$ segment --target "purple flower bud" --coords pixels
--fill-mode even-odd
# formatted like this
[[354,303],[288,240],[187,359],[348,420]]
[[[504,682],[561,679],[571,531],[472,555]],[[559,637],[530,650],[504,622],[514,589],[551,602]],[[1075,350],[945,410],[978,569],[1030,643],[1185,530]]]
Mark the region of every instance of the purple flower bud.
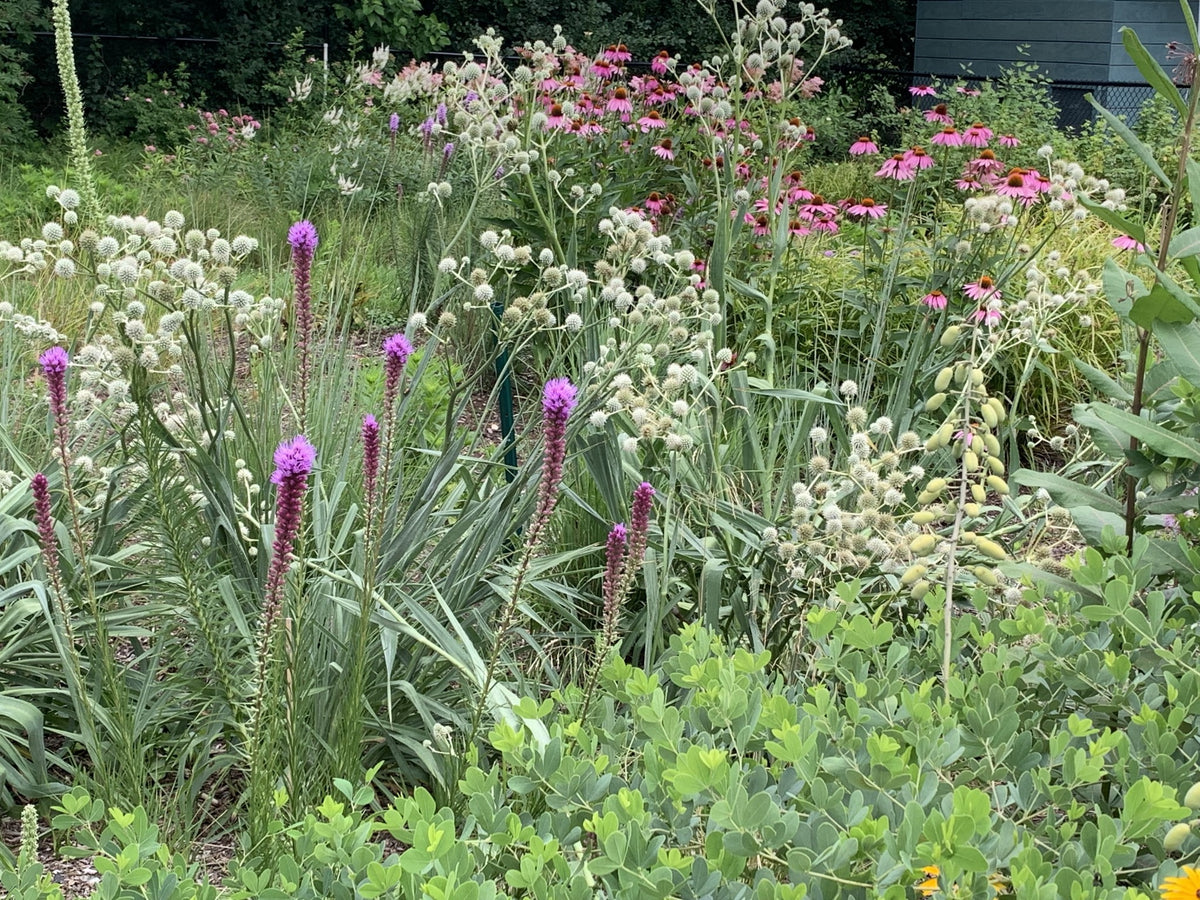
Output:
[[282,443],[277,448],[274,455],[275,469],[270,479],[277,487],[275,528],[271,562],[268,571],[264,612],[264,646],[272,625],[282,606],[284,578],[291,561],[295,541],[301,522],[304,498],[308,478],[315,464],[316,450],[302,434]]
[[398,131],[400,120],[398,113],[392,113],[389,118],[389,131],[391,135],[395,136]]
[[384,358],[385,382],[385,410],[391,410],[396,398],[402,371],[413,350],[413,346],[407,337],[402,333],[396,333],[385,340],[382,347]]
[[622,574],[620,596],[624,596],[630,588],[643,561],[647,544],[651,509],[656,490],[649,482],[643,482],[635,489],[632,503],[629,541]]
[[455,150],[455,145],[453,142],[449,142],[444,145],[443,150],[444,159],[447,161],[451,158]]
[[613,526],[608,536],[606,544],[606,563],[602,584],[604,641],[606,646],[610,644],[615,632],[622,597],[620,591],[625,552],[627,543],[627,530],[624,524],[618,523]]
[[56,438],[60,452],[64,455],[63,464],[67,465],[65,456],[68,442],[68,406],[66,382],[66,372],[69,362],[68,354],[63,348],[56,346],[48,349],[38,359],[47,380],[49,401],[55,424]]
[[314,225],[308,220],[302,220],[293,224],[289,230],[288,241],[295,254],[305,253],[311,258],[319,242],[318,234]]
[[369,414],[364,417],[361,431],[363,448],[364,490],[369,508],[373,501],[379,469],[380,447],[380,429],[376,418]]
[[439,103],[436,108],[435,113],[435,119],[438,125],[446,126],[447,121],[447,108],[445,103]]
[[543,392],[543,408],[545,419],[565,422],[570,413],[574,408],[577,402],[577,388],[566,378],[556,378],[546,382]]
[[288,241],[292,248],[293,275],[295,284],[295,314],[297,337],[297,347],[300,353],[300,394],[298,407],[300,426],[305,427],[310,364],[309,351],[313,321],[312,308],[311,272],[314,253],[319,241],[317,232],[311,221],[303,220],[293,224],[289,230]]
[[31,478],[31,487],[34,500],[35,519],[44,560],[51,581],[57,589],[60,583],[57,538],[55,532],[51,509],[51,501],[48,482],[45,474],[38,472]]

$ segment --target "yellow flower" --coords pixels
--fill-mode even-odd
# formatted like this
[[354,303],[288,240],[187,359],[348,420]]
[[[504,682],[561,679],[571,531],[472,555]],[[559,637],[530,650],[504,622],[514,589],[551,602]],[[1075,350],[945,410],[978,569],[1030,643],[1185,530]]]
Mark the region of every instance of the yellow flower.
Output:
[[[939,884],[940,868],[937,866],[924,866],[921,871],[927,876],[924,880],[918,883],[914,886],[917,893],[923,897],[932,897],[939,889]],[[1195,900],[1195,898],[1189,898],[1189,900]]]
[[1162,900],[1195,900],[1200,897],[1200,869],[1184,866],[1182,870],[1184,874],[1180,876],[1165,878],[1161,886],[1160,891]]

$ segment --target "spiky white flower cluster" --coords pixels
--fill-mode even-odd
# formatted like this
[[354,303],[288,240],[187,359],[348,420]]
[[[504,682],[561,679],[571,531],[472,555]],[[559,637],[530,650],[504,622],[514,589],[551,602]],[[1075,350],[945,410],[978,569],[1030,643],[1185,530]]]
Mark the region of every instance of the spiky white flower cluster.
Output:
[[911,430],[896,434],[894,421],[884,416],[871,420],[863,406],[852,406],[844,415],[845,447],[831,440],[831,430],[818,424],[808,433],[811,446],[807,478],[794,484],[789,522],[767,530],[762,536],[786,567],[790,577],[806,592],[820,594],[846,578],[897,571],[905,555],[904,548],[914,528],[907,517],[912,505],[912,486],[925,476],[921,467],[905,463],[905,458],[921,452],[924,444]]

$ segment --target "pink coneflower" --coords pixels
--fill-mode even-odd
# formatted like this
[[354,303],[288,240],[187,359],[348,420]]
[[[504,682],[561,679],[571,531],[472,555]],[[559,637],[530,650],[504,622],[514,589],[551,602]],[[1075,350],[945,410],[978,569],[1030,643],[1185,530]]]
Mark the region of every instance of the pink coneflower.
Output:
[[968,171],[974,174],[987,174],[1000,171],[1003,167],[992,151],[984,148],[979,154],[977,158],[970,161],[967,164]]
[[835,234],[841,229],[838,223],[833,217],[825,217],[814,220],[813,225],[813,230],[830,234]]
[[649,194],[645,201],[644,206],[652,215],[659,216],[670,210],[671,195],[663,195],[656,191]]
[[863,135],[858,138],[849,148],[849,154],[852,156],[871,155],[875,155],[879,153],[879,148],[869,136]]
[[1026,182],[1036,191],[1040,193],[1049,193],[1053,186],[1053,182],[1046,176],[1035,169],[1030,169],[1025,171]]
[[673,148],[673,143],[670,138],[666,138],[654,147],[653,151],[655,155],[664,160],[672,160],[676,157]]
[[813,219],[819,216],[831,216],[837,213],[838,207],[834,204],[827,201],[821,194],[816,194],[807,202],[800,207],[798,214],[801,218]]
[[934,145],[953,147],[961,147],[963,142],[962,136],[954,127],[947,127],[932,136],[931,141]]
[[555,102],[550,105],[547,116],[545,127],[547,130],[554,129],[561,129],[569,126],[569,122],[564,114],[562,104]]
[[812,142],[816,140],[816,134],[815,129],[811,126],[805,126],[805,129],[800,139],[807,142]]
[[603,51],[602,56],[604,60],[614,63],[623,63],[631,60],[632,56],[626,45],[622,44],[610,45]]
[[657,74],[662,75],[668,74],[670,65],[672,58],[668,51],[662,50],[651,59],[651,70]]
[[980,190],[983,186],[976,175],[970,174],[964,174],[957,179],[954,184],[956,188],[962,191],[967,191]]
[[998,144],[1003,147],[1008,148],[1015,148],[1020,146],[1021,141],[1015,136],[1010,134],[1006,134],[998,137]]
[[978,301],[985,301],[993,298],[997,300],[1001,299],[1002,294],[997,288],[992,278],[984,274],[975,282],[963,285],[963,293],[970,299]]
[[751,176],[751,169],[749,163],[745,161],[741,161],[736,164],[734,170],[737,176],[744,180],[748,180]]
[[914,146],[904,153],[904,157],[913,168],[917,171],[930,168],[935,166],[935,162],[921,146]]
[[1146,246],[1129,235],[1121,235],[1111,241],[1111,245],[1120,250],[1130,250],[1138,252],[1146,252]]
[[747,224],[751,224],[753,228],[753,235],[762,236],[769,234],[770,230],[770,217],[765,213],[759,213],[755,215],[748,213],[746,215]]
[[876,177],[889,178],[899,181],[911,180],[915,177],[916,169],[905,154],[894,154],[890,159],[886,161],[879,170],[875,173]]
[[848,206],[846,211],[850,216],[863,217],[877,219],[886,215],[888,207],[886,203],[877,203],[873,198],[865,197],[860,200]]
[[913,97],[924,96],[937,96],[937,90],[931,85],[917,85],[908,87],[909,92]]
[[980,148],[986,147],[993,134],[992,130],[981,123],[977,122],[971,125],[964,133],[963,138],[964,144],[971,147]]
[[996,194],[1014,199],[1026,204],[1032,203],[1036,196],[1036,190],[1026,182],[1025,174],[1022,170],[1015,168],[1009,171],[1007,176],[998,182],[995,187]]
[[977,97],[981,96],[981,91],[976,89],[971,89],[964,86],[960,85],[956,87],[956,92],[962,95],[972,97]]
[[620,67],[604,59],[595,61],[590,68],[591,74],[602,79],[608,79],[613,77],[621,71]]
[[632,114],[632,105],[626,88],[618,86],[614,91],[606,106],[606,112],[624,114]]
[[924,117],[927,122],[936,122],[948,125],[953,125],[953,119],[949,114],[947,104],[940,103],[929,109],[924,112]]
[[987,307],[976,310],[972,315],[973,321],[977,324],[982,324],[989,328],[994,326],[1001,321],[1003,314],[998,304],[997,305],[989,304]]
[[665,128],[667,124],[660,114],[655,110],[651,110],[637,120],[637,124],[643,133],[648,133],[652,130]]
[[948,302],[947,298],[941,290],[933,290],[920,298],[920,302],[929,308],[935,310],[942,310],[946,308]]

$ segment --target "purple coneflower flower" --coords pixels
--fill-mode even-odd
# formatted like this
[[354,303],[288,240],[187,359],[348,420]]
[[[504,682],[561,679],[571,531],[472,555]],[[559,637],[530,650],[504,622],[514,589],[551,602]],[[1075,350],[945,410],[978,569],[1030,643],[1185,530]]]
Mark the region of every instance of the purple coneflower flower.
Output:
[[886,203],[878,203],[873,198],[865,197],[860,200],[848,206],[846,211],[850,216],[864,217],[873,219],[877,219],[886,215],[888,207]]
[[994,326],[1000,322],[1003,316],[1002,310],[998,304],[989,304],[987,307],[976,310],[972,315],[972,319],[978,324],[982,324],[989,328]]
[[997,139],[1000,146],[1008,148],[1015,148],[1019,146],[1021,142],[1018,138],[1010,134],[1004,134]]
[[977,158],[972,160],[967,163],[968,170],[973,174],[987,174],[1001,170],[1003,168],[1002,164],[991,150],[985,149],[981,151]]
[[1025,174],[1019,169],[1014,169],[994,186],[996,194],[1023,202],[1027,204],[1032,202],[1036,197],[1036,190],[1026,182]]
[[912,146],[904,155],[907,162],[917,171],[933,167],[935,163],[922,146]]
[[963,140],[961,135],[954,127],[947,127],[932,136],[931,141],[934,145],[953,147],[958,147],[962,146]]
[[921,303],[934,310],[941,310],[947,308],[947,298],[941,290],[932,290],[920,299]]
[[899,181],[911,180],[915,177],[916,169],[905,154],[894,154],[889,160],[885,161],[879,170],[875,173],[876,177],[889,178]]
[[964,295],[973,300],[980,301],[985,301],[993,298],[999,300],[1003,295],[998,289],[991,277],[983,275],[975,282],[965,284],[963,288]]
[[631,61],[632,56],[626,45],[622,44],[610,45],[603,51],[602,56],[604,60],[614,63],[621,63]]
[[858,138],[849,148],[849,153],[851,156],[874,155],[879,153],[879,148],[869,136],[863,135]]
[[673,142],[669,137],[657,144],[652,152],[660,158],[666,160],[673,160],[675,156],[673,149]]
[[910,94],[915,97],[920,96],[937,96],[937,90],[931,85],[915,85],[908,88]]
[[651,70],[657,74],[663,75],[668,74],[671,61],[671,57],[667,50],[661,50],[651,61]]
[[965,145],[977,148],[982,148],[986,147],[993,134],[992,130],[980,122],[976,122],[966,130],[963,136],[963,140]]
[[652,130],[665,128],[668,124],[656,110],[651,110],[637,120],[637,124],[643,133],[648,133]]
[[956,87],[956,92],[962,95],[970,97],[977,97],[981,96],[981,91],[977,89],[973,89],[960,85]]
[[1132,237],[1127,235],[1121,235],[1111,241],[1112,246],[1121,250],[1131,250],[1139,252],[1146,252],[1146,246]]
[[947,104],[938,104],[930,109],[925,111],[924,116],[925,120],[929,122],[936,122],[948,125],[953,125],[953,119],[949,114]]

